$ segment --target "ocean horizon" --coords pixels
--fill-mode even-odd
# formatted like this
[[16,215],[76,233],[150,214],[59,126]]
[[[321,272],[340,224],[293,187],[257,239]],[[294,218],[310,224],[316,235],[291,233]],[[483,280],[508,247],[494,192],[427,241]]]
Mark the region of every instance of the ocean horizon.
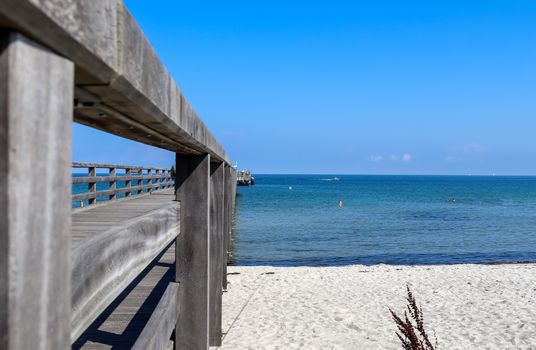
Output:
[[[384,175],[289,174],[255,174],[255,186],[238,188],[236,220],[233,247],[233,263],[239,265],[310,266],[334,266],[358,264],[372,265],[377,264],[421,265],[440,264],[536,262],[536,177],[529,175]],[[337,205],[342,200],[342,209]]]

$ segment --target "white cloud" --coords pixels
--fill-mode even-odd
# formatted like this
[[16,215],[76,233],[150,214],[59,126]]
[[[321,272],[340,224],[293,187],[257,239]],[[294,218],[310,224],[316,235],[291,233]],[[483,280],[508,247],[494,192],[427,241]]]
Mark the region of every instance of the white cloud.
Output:
[[457,160],[457,158],[453,156],[447,156],[445,159],[446,162],[450,162],[450,163],[458,161]]
[[383,156],[379,155],[371,155],[370,157],[370,161],[375,162],[379,162],[383,161]]
[[405,162],[408,162],[412,160],[412,155],[410,153],[406,153],[402,155],[401,160]]
[[397,161],[398,159],[399,158],[395,155],[392,155],[388,158],[392,161]]

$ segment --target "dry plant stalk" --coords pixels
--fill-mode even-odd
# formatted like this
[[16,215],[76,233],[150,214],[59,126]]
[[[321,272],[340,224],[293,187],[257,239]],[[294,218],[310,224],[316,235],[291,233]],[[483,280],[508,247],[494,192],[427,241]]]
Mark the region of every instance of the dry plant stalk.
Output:
[[[435,345],[432,344],[429,337],[426,332],[423,317],[422,308],[418,307],[415,299],[408,285],[406,285],[407,293],[407,311],[404,311],[404,318],[399,317],[398,315],[389,308],[392,317],[397,326],[398,330],[396,333],[402,344],[403,350],[436,350],[437,346],[437,339],[435,339]],[[408,312],[411,317],[411,319],[408,317]]]

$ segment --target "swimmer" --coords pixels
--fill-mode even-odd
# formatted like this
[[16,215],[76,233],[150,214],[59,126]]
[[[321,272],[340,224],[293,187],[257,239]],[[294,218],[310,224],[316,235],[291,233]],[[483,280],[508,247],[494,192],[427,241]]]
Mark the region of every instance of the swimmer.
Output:
[[340,210],[343,206],[343,202],[344,201],[340,200],[338,202],[338,207]]

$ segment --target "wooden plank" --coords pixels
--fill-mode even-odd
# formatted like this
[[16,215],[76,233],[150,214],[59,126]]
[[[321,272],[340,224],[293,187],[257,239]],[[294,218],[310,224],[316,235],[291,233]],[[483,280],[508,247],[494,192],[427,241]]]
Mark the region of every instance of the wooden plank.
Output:
[[[82,238],[74,241],[72,256],[72,328],[71,337],[73,342],[130,282],[153,260],[157,254],[177,236],[179,227],[179,207],[177,202],[169,201],[167,204],[138,216],[117,223],[112,216],[117,215],[112,205],[105,208],[110,216],[110,223],[106,223],[106,218],[102,214],[97,217],[102,226],[93,224],[97,219],[89,222],[94,232],[85,234]],[[83,212],[85,218],[90,217],[91,211]],[[136,205],[140,206],[146,197],[139,199]],[[103,231],[95,231],[96,227]],[[170,200],[174,197],[167,195]]]
[[[170,191],[169,189],[163,190],[151,193],[146,192],[138,195],[127,197],[119,198],[113,201],[100,201],[92,205],[79,208],[72,208],[72,213],[76,214],[87,211],[91,211],[96,208],[101,207],[107,207],[107,206],[122,202],[130,201],[130,200],[142,198],[147,196],[156,195],[160,196],[161,195],[167,195]],[[99,225],[99,221],[94,224]],[[136,210],[136,207],[132,208]]]
[[[109,177],[113,179],[109,181],[109,188],[110,190],[114,190],[117,188],[116,177],[116,169],[114,168],[110,168],[109,171]],[[117,194],[115,193],[114,193],[109,196],[109,200],[113,200],[117,198]]]
[[[168,287],[175,280],[175,255],[174,242],[156,257],[147,268],[140,273],[128,286],[99,316],[90,326],[73,344],[72,349],[97,350],[105,350],[109,349],[120,350],[131,349],[140,337],[142,332],[154,316],[158,305],[162,304],[162,300]],[[170,333],[167,338],[162,340],[170,340]]]
[[74,195],[72,195],[72,201],[79,201],[87,199],[92,199],[109,196],[115,194],[126,193],[134,190],[138,190],[138,193],[143,190],[147,189],[156,188],[160,186],[157,184],[147,184],[147,185],[128,187],[118,188],[110,190],[104,190],[100,191],[83,193]]
[[0,35],[0,263],[0,349],[66,349],[70,347],[70,285],[69,281],[70,263],[70,248],[71,132],[74,68],[72,63],[20,34],[1,30]]
[[231,171],[231,167],[227,165],[225,166],[224,185],[224,207],[223,230],[223,266],[222,287],[223,291],[226,291],[228,286],[227,271],[228,260],[229,256],[231,227],[231,188],[232,184]]
[[222,299],[223,267],[223,228],[224,208],[223,204],[224,196],[224,179],[225,163],[211,163],[210,188],[210,268],[209,274],[210,278],[209,320],[210,326],[209,332],[210,338],[210,346],[220,346],[222,339]]
[[[123,180],[125,181],[125,187],[130,188],[132,185],[132,180],[128,178],[132,176],[132,169],[130,168],[126,168],[126,171],[125,176],[127,179]],[[125,194],[126,197],[131,197],[131,191],[127,191]]]
[[175,349],[208,349],[209,343],[208,323],[209,301],[209,246],[210,238],[209,234],[210,220],[210,155],[192,156],[185,156],[176,154],[176,175],[177,197],[181,204],[180,234],[176,242],[176,260],[177,266],[176,281],[180,283],[179,303],[182,307],[175,332],[176,336]]
[[137,340],[132,348],[134,350],[145,350],[149,349],[154,350],[164,350],[167,346],[172,333],[175,327],[179,313],[178,295],[179,289],[179,284],[177,283],[171,282],[166,289],[166,290]]
[[[175,152],[186,148],[200,153],[211,153],[214,158],[228,161],[225,151],[188,103],[139,27],[121,0],[81,1],[13,0],[2,0],[0,8],[0,25],[19,28],[57,52],[75,62],[78,69],[76,77],[80,89],[95,95],[96,106],[87,106],[94,114],[76,109],[74,115],[75,120],[111,133],[170,150]],[[135,122],[121,130],[114,121],[125,119]],[[108,113],[106,119],[99,116],[107,108],[115,110],[118,114]],[[84,102],[84,96],[77,94],[77,98]]]
[[[138,166],[121,165],[113,164],[92,163],[82,162],[73,162],[71,163],[73,168],[88,168],[92,167],[106,169],[106,168],[127,169],[129,168],[133,170],[146,169],[148,167]],[[165,170],[169,171],[171,169],[167,168],[153,168],[151,169]]]
[[[88,184],[88,192],[91,193],[95,193],[96,191],[96,182],[91,182],[89,183]],[[96,168],[94,167],[89,167],[88,170],[88,177],[96,177]],[[86,199],[89,199],[88,204],[91,205],[96,203],[96,197],[91,196]],[[79,201],[81,201],[87,198],[82,198],[84,199],[78,199]],[[73,198],[73,201],[77,200],[77,199]]]
[[151,176],[143,175],[127,175],[109,176],[103,175],[105,176],[92,176],[94,177],[86,176],[73,176],[72,183],[83,183],[98,182],[121,181],[127,181],[136,180],[143,179],[141,180],[156,179],[171,179],[171,177],[168,173],[167,175],[155,175]]

